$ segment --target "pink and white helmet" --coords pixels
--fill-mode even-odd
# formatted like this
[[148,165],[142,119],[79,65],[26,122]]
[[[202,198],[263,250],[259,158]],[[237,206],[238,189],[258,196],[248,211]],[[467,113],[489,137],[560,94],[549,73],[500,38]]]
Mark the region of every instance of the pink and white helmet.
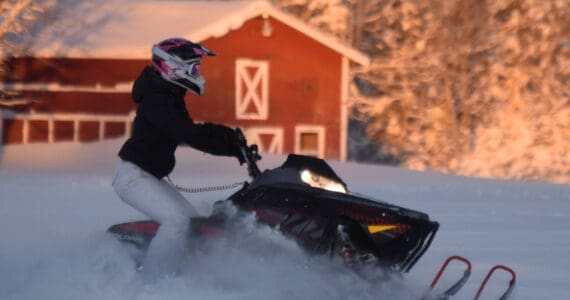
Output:
[[205,81],[204,77],[200,75],[200,69],[202,57],[207,56],[214,56],[217,54],[204,46],[187,40],[182,38],[171,38],[160,42],[152,47],[152,65],[157,72],[166,80],[178,85],[186,89],[190,90],[199,95],[203,95]]

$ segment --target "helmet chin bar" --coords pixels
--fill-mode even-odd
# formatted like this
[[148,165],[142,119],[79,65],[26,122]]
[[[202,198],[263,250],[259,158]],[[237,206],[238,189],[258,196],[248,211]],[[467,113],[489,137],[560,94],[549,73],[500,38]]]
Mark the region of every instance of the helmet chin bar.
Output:
[[163,63],[163,68],[160,72],[162,78],[194,93],[198,95],[202,95],[204,91],[205,79],[203,76],[195,76],[191,75],[191,70],[188,70],[187,65],[180,59],[167,53],[158,47],[154,46],[152,50],[153,54],[164,60]]
[[182,78],[177,80],[173,80],[166,78],[163,76],[164,79],[177,85],[198,95],[202,95],[205,89],[205,79],[201,76],[197,77],[196,80],[191,80],[188,78]]

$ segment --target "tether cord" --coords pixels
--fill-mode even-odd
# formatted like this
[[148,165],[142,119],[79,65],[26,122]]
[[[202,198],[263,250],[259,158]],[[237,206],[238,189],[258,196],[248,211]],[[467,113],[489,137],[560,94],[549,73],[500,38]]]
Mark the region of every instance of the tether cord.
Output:
[[247,182],[238,182],[231,184],[221,185],[217,186],[199,187],[192,188],[180,186],[173,183],[169,177],[166,177],[166,181],[177,190],[181,192],[190,193],[194,193],[211,192],[224,190],[231,189],[241,186],[245,185]]

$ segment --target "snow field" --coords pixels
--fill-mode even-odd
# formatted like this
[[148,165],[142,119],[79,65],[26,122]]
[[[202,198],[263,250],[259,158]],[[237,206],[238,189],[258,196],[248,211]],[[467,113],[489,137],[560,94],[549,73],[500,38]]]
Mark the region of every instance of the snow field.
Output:
[[[347,183],[350,190],[427,213],[442,225],[431,247],[410,273],[403,278],[380,286],[371,286],[334,264],[318,258],[307,257],[294,243],[268,228],[256,226],[250,218],[225,237],[196,246],[185,262],[181,276],[161,280],[153,285],[143,285],[131,259],[129,250],[103,232],[114,223],[146,218],[115,197],[111,184],[120,140],[93,144],[22,145],[5,147],[0,152],[0,299],[302,299],[416,299],[422,295],[446,257],[455,254],[464,256],[473,262],[473,274],[464,288],[454,299],[472,299],[487,270],[495,264],[506,264],[517,272],[517,285],[511,299],[566,299],[569,291],[570,263],[570,186],[541,183],[475,179],[376,166],[331,162],[332,167]],[[247,180],[247,172],[234,159],[213,157],[188,149],[178,149],[177,156],[179,163],[171,178],[177,185],[208,186]],[[203,214],[209,214],[211,203],[229,196],[234,190],[185,195]],[[498,271],[488,285],[481,299],[496,299],[505,289],[510,276]],[[451,264],[441,281],[442,288],[462,272],[462,264]],[[283,156],[265,155],[259,166],[263,169],[277,166],[284,160]]]

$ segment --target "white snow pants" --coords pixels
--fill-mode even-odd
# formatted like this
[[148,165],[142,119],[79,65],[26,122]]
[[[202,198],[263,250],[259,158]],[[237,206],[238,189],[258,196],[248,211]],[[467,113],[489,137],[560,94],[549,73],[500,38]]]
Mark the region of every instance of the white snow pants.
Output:
[[128,161],[121,161],[116,169],[113,184],[115,191],[123,201],[160,224],[159,230],[152,241],[142,262],[142,267],[143,276],[149,279],[161,276],[175,274],[178,266],[185,254],[187,239],[190,223],[190,218],[198,215],[196,210],[176,189],[164,180],[160,180]]

